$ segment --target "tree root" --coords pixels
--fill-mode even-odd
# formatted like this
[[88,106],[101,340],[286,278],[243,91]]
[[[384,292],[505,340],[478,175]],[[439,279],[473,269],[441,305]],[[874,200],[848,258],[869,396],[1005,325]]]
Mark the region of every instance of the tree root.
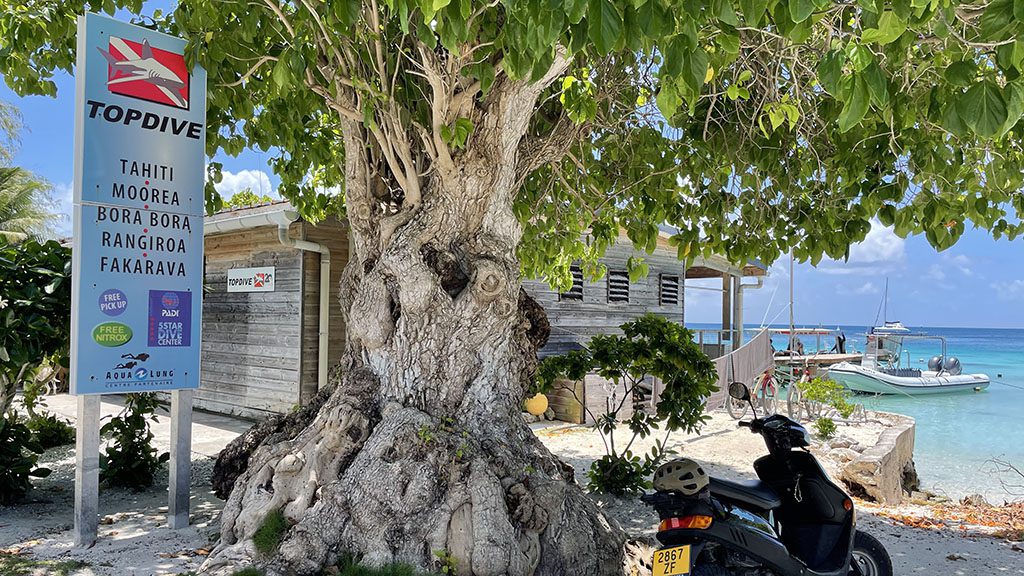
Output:
[[[378,411],[360,402],[348,380],[347,387],[338,389],[309,428],[293,439],[257,448],[226,505],[222,520],[222,540],[202,568],[204,573],[225,574],[246,566],[256,566],[268,575],[313,574],[351,554],[372,567],[401,562],[428,570],[436,567],[437,551],[454,560],[461,576],[590,574],[621,575],[624,535],[573,482],[561,462],[547,451],[522,422],[505,432],[485,435],[472,434],[452,420],[435,418],[417,409],[390,404]],[[257,551],[251,539],[269,513],[281,510],[290,525],[275,553],[264,556]]]

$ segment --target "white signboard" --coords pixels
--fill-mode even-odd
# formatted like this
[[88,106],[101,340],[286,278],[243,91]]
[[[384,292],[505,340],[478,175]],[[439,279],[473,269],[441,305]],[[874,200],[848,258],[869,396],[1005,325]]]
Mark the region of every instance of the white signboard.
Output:
[[227,281],[227,292],[273,292],[275,289],[275,267],[265,267],[239,268],[228,270]]

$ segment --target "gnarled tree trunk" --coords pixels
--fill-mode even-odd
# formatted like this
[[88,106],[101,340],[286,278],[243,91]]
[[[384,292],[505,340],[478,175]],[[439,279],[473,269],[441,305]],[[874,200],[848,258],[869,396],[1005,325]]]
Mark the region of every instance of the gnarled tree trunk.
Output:
[[[536,364],[536,347],[546,339],[546,319],[520,287],[516,249],[522,230],[512,211],[512,199],[521,178],[519,150],[540,89],[561,71],[553,69],[550,77],[537,84],[499,80],[479,113],[467,148],[453,158],[434,162],[417,198],[391,196],[387,182],[376,178],[358,123],[346,131],[346,198],[354,248],[340,290],[348,328],[347,349],[338,386],[310,425],[293,439],[259,447],[232,491],[222,516],[221,542],[203,568],[218,574],[252,564],[271,574],[312,574],[350,552],[372,566],[401,562],[429,569],[439,551],[456,561],[458,575],[621,574],[624,535],[573,482],[572,475],[534,436],[521,416],[521,401]],[[258,553],[252,539],[269,512],[280,509],[291,524],[275,554]]]

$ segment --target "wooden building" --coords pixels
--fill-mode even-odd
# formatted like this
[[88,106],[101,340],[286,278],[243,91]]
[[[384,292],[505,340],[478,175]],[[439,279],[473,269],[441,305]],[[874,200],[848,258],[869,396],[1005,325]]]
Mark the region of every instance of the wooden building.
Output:
[[[649,312],[681,324],[685,323],[686,279],[722,279],[722,328],[717,330],[697,330],[695,337],[709,357],[718,358],[743,345],[743,294],[746,289],[762,287],[767,268],[755,261],[741,267],[731,264],[723,257],[699,258],[688,269],[677,257],[677,250],[667,242],[673,232],[664,228],[659,236],[657,247],[652,255],[635,249],[624,235],[599,261],[607,268],[607,275],[594,282],[587,280],[579,269],[573,268],[573,286],[565,293],[554,292],[544,281],[524,280],[524,288],[545,307],[551,327],[549,342],[538,354],[545,356],[582,348],[594,335],[620,333],[619,325]],[[609,397],[621,399],[624,392],[596,374],[592,374],[577,382],[561,381],[547,397],[557,419],[582,424],[593,424],[595,416],[604,414]],[[630,283],[625,264],[630,257],[643,258],[649,269],[648,277]],[[632,405],[628,401],[618,416],[623,420],[632,414]],[[651,380],[648,393],[654,402],[659,384]],[[709,401],[709,406],[718,406],[721,401],[720,394]],[[744,278],[755,278],[755,284],[743,283]]]
[[[682,325],[685,320],[685,280],[696,278],[723,278],[723,328],[705,342],[702,333],[697,334],[708,354],[716,358],[742,342],[742,294],[745,289],[760,287],[767,268],[755,262],[742,267],[732,265],[724,258],[700,258],[687,269],[677,257],[677,250],[667,242],[672,233],[666,230],[661,233],[656,250],[651,254],[635,250],[625,235],[599,260],[607,269],[607,274],[596,281],[586,279],[579,267],[573,267],[573,285],[566,293],[558,293],[541,280],[524,280],[523,286],[546,310],[551,327],[549,342],[539,355],[559,354],[584,346],[593,335],[618,333],[621,324],[650,312]],[[631,257],[642,258],[650,269],[647,277],[631,283],[626,270],[626,262]],[[755,277],[757,284],[741,284],[744,277]]]
[[[198,407],[224,413],[255,417],[287,411],[309,400],[326,379],[326,372],[340,360],[345,331],[339,303],[334,295],[348,255],[348,236],[345,224],[333,218],[313,225],[300,219],[287,202],[217,213],[205,220],[205,275],[202,326],[201,384],[194,398]],[[320,358],[320,305],[326,304],[326,358]],[[314,247],[328,250],[329,274],[321,279],[323,254]],[[256,274],[264,274],[259,287],[252,281]],[[327,285],[326,299],[321,301],[322,285]],[[229,290],[229,276],[234,278]]]
[[[202,331],[202,377],[194,402],[199,407],[219,412],[254,417],[283,412],[308,401],[326,381],[327,371],[337,364],[344,346],[345,328],[336,291],[343,268],[348,260],[348,235],[345,223],[332,218],[314,225],[300,219],[288,202],[221,212],[205,219],[205,278]],[[582,346],[595,334],[617,333],[621,324],[649,311],[683,324],[686,278],[723,278],[723,327],[714,343],[705,343],[706,352],[717,357],[728,346],[721,343],[741,341],[742,286],[743,276],[764,276],[764,266],[733,267],[723,259],[701,259],[685,271],[668,239],[670,232],[664,232],[653,255],[635,252],[625,236],[601,259],[609,274],[594,283],[587,280],[575,269],[573,286],[567,293],[557,294],[544,281],[524,280],[524,288],[546,308],[551,325],[551,338],[540,355],[561,353]],[[631,283],[625,271],[628,257],[642,257],[649,266],[649,277]],[[606,387],[596,382],[585,389]],[[264,275],[273,275],[270,284]],[[588,400],[597,402],[592,392]]]

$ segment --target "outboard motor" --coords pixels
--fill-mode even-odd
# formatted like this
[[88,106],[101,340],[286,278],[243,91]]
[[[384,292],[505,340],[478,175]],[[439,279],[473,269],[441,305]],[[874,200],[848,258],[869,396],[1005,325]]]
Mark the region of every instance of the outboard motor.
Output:
[[937,355],[928,360],[928,370],[935,372],[941,371],[943,366],[943,356]]
[[958,358],[954,357],[950,357],[944,361],[943,366],[944,371],[949,375],[954,376],[960,375],[962,372],[962,367],[960,362]]

